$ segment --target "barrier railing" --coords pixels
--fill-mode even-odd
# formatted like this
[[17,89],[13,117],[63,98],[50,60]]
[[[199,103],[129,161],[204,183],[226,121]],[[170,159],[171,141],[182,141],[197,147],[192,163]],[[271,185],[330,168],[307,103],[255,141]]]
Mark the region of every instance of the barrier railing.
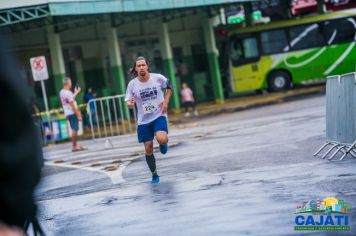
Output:
[[331,160],[338,154],[342,154],[339,160],[343,160],[349,153],[354,158],[356,158],[356,88],[356,73],[351,73],[339,76],[331,76],[327,78],[326,91],[326,134],[327,142],[313,155],[316,156],[321,154],[323,159],[329,155],[328,159]]
[[111,96],[94,99],[90,100],[88,104],[87,103],[87,108],[92,137],[93,139],[105,137],[107,138],[109,137],[133,132],[133,125],[135,128],[136,122],[136,110],[134,109],[129,110],[124,99],[126,95],[114,95],[116,96]]

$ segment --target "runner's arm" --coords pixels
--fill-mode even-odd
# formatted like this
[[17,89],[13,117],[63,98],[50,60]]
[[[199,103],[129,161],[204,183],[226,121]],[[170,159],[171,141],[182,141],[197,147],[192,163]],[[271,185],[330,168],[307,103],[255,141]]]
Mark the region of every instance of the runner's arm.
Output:
[[161,104],[162,110],[162,112],[163,114],[167,113],[168,106],[170,99],[172,95],[172,88],[169,88],[167,87],[164,100]]
[[173,92],[172,93],[172,89],[171,88],[167,88],[166,90],[164,102],[168,105]]
[[133,109],[135,104],[135,95],[132,89],[131,88],[132,86],[130,82],[129,84],[126,91],[125,99],[127,106],[131,109]]

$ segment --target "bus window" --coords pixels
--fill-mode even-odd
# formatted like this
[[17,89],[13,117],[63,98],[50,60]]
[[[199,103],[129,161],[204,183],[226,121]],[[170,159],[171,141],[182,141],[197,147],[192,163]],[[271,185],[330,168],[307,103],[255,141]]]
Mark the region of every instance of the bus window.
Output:
[[290,41],[290,45],[292,50],[298,50],[316,47],[322,46],[324,43],[323,34],[322,34],[318,24],[316,22],[315,24],[307,25],[303,25],[292,27],[288,29]]
[[274,31],[269,31],[261,33],[261,35],[262,49],[264,54],[272,54],[285,52],[289,51],[289,47],[287,38],[286,33],[284,30],[272,30]]
[[257,43],[257,39],[254,37],[248,37],[246,38],[234,38],[231,43],[230,48],[230,55],[233,62],[240,64],[246,62],[250,62],[250,61],[259,57],[259,52]]
[[235,61],[243,59],[243,52],[241,42],[239,40],[235,39],[231,44],[231,51],[230,49],[231,54],[231,58],[234,62]]
[[242,40],[242,41],[245,57],[247,59],[251,58],[255,58],[259,56],[258,48],[257,43],[257,42],[256,38],[246,38]]
[[344,19],[340,19],[336,20],[328,21],[325,22],[325,34],[328,45],[333,44],[338,44],[346,42],[350,42],[355,40],[356,32],[356,22],[354,18],[346,18]]

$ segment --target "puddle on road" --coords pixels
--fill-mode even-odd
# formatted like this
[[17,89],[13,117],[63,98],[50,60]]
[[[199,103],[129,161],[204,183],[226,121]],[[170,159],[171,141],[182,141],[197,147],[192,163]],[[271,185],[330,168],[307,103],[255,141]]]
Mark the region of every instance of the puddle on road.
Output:
[[65,163],[65,161],[61,160],[55,160],[57,161],[52,162],[56,164]]
[[102,165],[99,163],[94,163],[89,166],[91,167],[97,167]]
[[204,184],[200,190],[209,190],[215,187],[219,187],[223,185],[224,183],[225,178],[222,176],[220,176],[220,180],[216,183],[205,185]]
[[348,173],[350,174],[341,174],[337,176],[339,177],[351,177],[356,175],[354,174]]
[[79,161],[78,161],[76,162],[72,162],[71,165],[79,165],[83,163]]
[[166,205],[171,205],[176,203],[176,201],[174,200],[176,197],[176,195],[175,186],[173,182],[162,182],[157,185],[151,186],[151,191],[152,195],[150,196],[152,200],[152,202],[157,203],[161,202],[165,202]]
[[102,205],[111,205],[117,201],[118,199],[118,198],[111,196],[109,197],[108,197],[102,200],[99,204]]
[[174,186],[172,182],[164,182],[160,183],[156,185],[151,186],[152,193],[157,194],[171,194],[173,192]]
[[116,164],[121,163],[124,161],[119,159],[118,160],[114,160],[113,159],[112,164]]
[[114,171],[118,169],[116,166],[107,166],[102,170],[109,171]]
[[130,155],[130,157],[134,157],[139,156],[142,154],[140,153],[134,153]]

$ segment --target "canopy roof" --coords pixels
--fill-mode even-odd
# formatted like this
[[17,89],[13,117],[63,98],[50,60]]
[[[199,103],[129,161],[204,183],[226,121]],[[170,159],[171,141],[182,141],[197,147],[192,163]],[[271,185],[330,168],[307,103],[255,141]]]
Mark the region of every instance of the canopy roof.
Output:
[[212,5],[217,5],[246,2],[252,0],[100,0],[92,1],[84,0],[80,1],[52,0],[49,4],[49,8],[52,15],[94,14],[101,13],[132,12],[151,11],[169,9],[186,8],[207,6]]
[[128,13],[154,11],[159,11],[203,7],[212,6],[217,7],[221,5],[255,1],[256,0],[75,0],[77,1],[69,0],[1,0],[0,7],[0,26],[8,25],[49,16],[58,16],[75,15],[92,14],[115,13]]

